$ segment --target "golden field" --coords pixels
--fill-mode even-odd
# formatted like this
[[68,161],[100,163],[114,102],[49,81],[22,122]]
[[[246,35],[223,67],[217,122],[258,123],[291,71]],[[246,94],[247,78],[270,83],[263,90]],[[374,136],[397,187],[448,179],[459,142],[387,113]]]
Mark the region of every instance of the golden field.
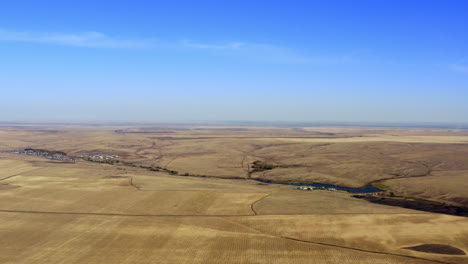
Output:
[[[466,218],[369,203],[341,191],[314,190],[310,192],[295,190],[292,186],[268,184],[245,180],[249,177],[288,182],[317,182],[360,186],[376,180],[398,194],[465,205],[468,164],[466,157],[468,146],[463,141],[468,134],[463,132],[440,131],[374,130],[343,128],[287,128],[241,127],[171,127],[157,128],[70,126],[2,126],[0,130],[0,150],[11,150],[30,147],[66,152],[70,155],[118,154],[119,159],[145,166],[159,166],[191,175],[183,176],[151,171],[137,167],[103,164],[81,160],[71,163],[49,160],[44,158],[0,152],[0,253],[0,263],[468,263],[468,256],[417,252],[402,248],[423,244],[440,244],[449,245],[468,252],[468,222]],[[252,161],[263,160],[281,167],[250,174]],[[401,141],[385,140],[401,136]]]

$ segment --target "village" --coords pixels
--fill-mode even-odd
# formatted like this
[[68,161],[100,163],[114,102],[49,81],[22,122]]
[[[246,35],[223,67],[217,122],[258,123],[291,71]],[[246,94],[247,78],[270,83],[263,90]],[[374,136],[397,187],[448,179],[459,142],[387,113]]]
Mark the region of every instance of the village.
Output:
[[37,149],[27,148],[23,150],[3,151],[0,152],[7,153],[11,153],[15,154],[24,155],[34,156],[41,157],[49,159],[54,160],[69,162],[75,162],[75,158],[67,157],[67,154],[63,152],[57,151],[50,151],[41,149]]
[[80,155],[79,157],[81,158],[95,160],[105,160],[114,159],[120,157],[117,155],[99,154],[95,155]]
[[[41,157],[49,159],[70,162],[75,162],[75,158],[68,156],[65,152],[57,151],[52,151],[41,149],[27,148],[22,150],[10,150],[0,151],[0,153],[10,153],[22,155],[25,155]],[[114,159],[119,157],[118,155],[110,154],[98,154],[94,155],[81,155],[77,157],[84,159],[96,161],[97,160],[109,160]],[[4,158],[1,155],[0,158]]]
[[305,186],[304,186],[299,186],[295,188],[298,190],[308,191],[317,190],[323,190],[334,191],[338,190],[335,188],[328,187],[330,188],[323,187],[319,187]]
[[[305,191],[322,190],[332,191],[336,191],[338,190],[337,188],[329,187],[323,187],[305,186],[299,186],[293,189]],[[366,197],[373,196],[387,196],[394,197],[394,195],[393,193],[387,194],[385,192],[379,191],[381,192],[373,192],[365,193],[362,195]]]

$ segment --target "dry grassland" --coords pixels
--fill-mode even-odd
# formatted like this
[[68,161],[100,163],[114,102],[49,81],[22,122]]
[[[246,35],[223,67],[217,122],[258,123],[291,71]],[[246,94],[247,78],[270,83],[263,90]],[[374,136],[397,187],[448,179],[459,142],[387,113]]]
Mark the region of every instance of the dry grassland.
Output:
[[23,173],[37,169],[38,168],[34,167],[28,163],[22,161],[14,160],[10,160],[0,159],[0,169],[1,167],[0,174],[0,179],[5,179],[21,173]]
[[312,192],[295,190],[290,187],[284,187],[274,191],[268,197],[257,202],[253,205],[253,209],[260,215],[282,215],[286,214],[297,215],[334,214],[401,214],[405,213],[418,214],[425,214],[426,212],[407,209],[402,208],[369,203],[363,203],[359,200],[350,196],[347,192],[312,191]]
[[[140,217],[123,217],[87,216],[31,214],[25,215],[10,213],[1,215],[2,222],[0,243],[2,247],[0,258],[1,263],[172,263],[319,263],[437,263],[433,261],[386,254],[372,253],[287,239],[239,227],[236,219],[202,219],[205,224],[209,223],[211,227],[199,226],[200,219],[192,217],[181,218],[165,217],[155,219]],[[464,259],[451,257],[446,259],[457,261]]]
[[383,252],[416,256],[430,256],[435,260],[451,263],[467,263],[467,256],[448,257],[434,254],[427,254],[422,255],[418,252],[408,251],[401,248],[411,245],[417,245],[424,241],[434,241],[435,243],[451,245],[464,250],[468,247],[468,240],[465,234],[468,230],[468,223],[467,219],[443,215],[425,214],[407,214],[403,213],[395,214],[380,214],[376,211],[371,214],[329,214],[298,216],[260,216],[253,218],[247,218],[240,220],[240,222],[261,232],[281,237],[285,237],[301,241],[314,241],[315,243],[339,245],[343,247],[358,248],[370,251]]
[[366,142],[392,142],[415,143],[438,143],[443,144],[456,143],[460,143],[464,144],[468,143],[468,136],[412,136],[400,135],[396,136],[380,135],[375,135],[369,134],[364,137],[360,137],[338,138],[275,138],[282,141],[301,142],[309,142],[332,143],[343,143]]
[[[412,210],[367,203],[366,201],[351,198],[348,193],[323,191],[306,192],[295,190],[287,186],[260,184],[254,181],[171,176],[135,168],[128,168],[124,171],[114,166],[82,162],[60,166],[44,159],[9,155],[2,163],[1,170],[13,173],[12,177],[2,180],[2,184],[19,186],[17,188],[0,190],[0,263],[221,263],[440,263],[467,263],[467,257],[433,254],[407,250],[402,247],[433,243],[447,244],[468,252],[468,223],[465,218],[427,213]],[[25,166],[35,169],[20,172]]]
[[[163,167],[193,176],[177,176],[136,167],[102,164],[79,160],[74,163],[64,163],[35,157],[1,153],[0,170],[0,263],[271,263],[452,263],[457,264],[468,263],[468,257],[412,251],[404,248],[427,244],[449,245],[468,253],[468,221],[463,217],[450,216],[370,203],[344,192],[316,191],[308,192],[296,190],[290,186],[266,184],[244,179],[249,177],[282,182],[309,182],[314,181],[350,186],[360,186],[373,181],[399,194],[467,206],[468,145],[466,132],[352,129],[330,128],[200,127],[148,127],[34,126],[0,126],[0,151],[30,147],[64,151],[72,155],[119,154],[119,159],[139,165]],[[257,159],[280,167],[250,174],[252,162]]]
[[425,199],[443,202],[449,202],[456,205],[464,206],[468,206],[468,170],[459,170],[457,171],[435,171],[429,176],[417,178],[406,178],[384,181],[383,183],[389,186],[389,188],[402,195],[410,197],[419,197]]
[[[468,131],[431,130],[344,128],[310,127],[248,127],[218,126],[194,126],[172,125],[139,127],[135,126],[90,126],[2,125],[0,129],[0,150],[9,150],[29,147],[63,151],[73,155],[118,154],[119,159],[147,166],[157,166],[176,171],[181,174],[227,178],[258,178],[269,181],[282,182],[298,182],[305,183],[316,182],[358,187],[374,182],[380,181],[398,195],[405,195],[458,205],[468,206],[466,189],[468,166]],[[250,173],[252,164],[256,159],[280,166],[269,171]],[[9,175],[5,170],[0,176]]]

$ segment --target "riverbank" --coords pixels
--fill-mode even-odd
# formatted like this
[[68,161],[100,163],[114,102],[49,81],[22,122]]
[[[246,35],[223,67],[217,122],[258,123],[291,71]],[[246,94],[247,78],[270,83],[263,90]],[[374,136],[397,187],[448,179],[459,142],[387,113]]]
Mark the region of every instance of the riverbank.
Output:
[[438,213],[459,216],[468,217],[468,208],[458,206],[448,205],[440,203],[429,201],[404,198],[393,198],[381,197],[362,195],[354,195],[352,196],[359,199],[363,199],[372,203],[394,206],[423,211],[434,213]]
[[263,183],[270,184],[288,185],[293,186],[311,186],[321,188],[334,189],[347,191],[353,193],[374,193],[381,192],[384,191],[376,187],[370,185],[366,185],[362,187],[358,188],[354,188],[350,187],[318,183],[284,183],[267,181],[259,179],[255,179],[251,178],[246,180],[251,180]]

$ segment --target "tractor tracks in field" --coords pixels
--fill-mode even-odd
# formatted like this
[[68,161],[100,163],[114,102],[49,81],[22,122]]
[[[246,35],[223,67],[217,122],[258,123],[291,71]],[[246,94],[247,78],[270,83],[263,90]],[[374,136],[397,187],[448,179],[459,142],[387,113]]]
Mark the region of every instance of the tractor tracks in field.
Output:
[[345,249],[350,250],[357,251],[374,254],[386,255],[398,257],[408,258],[416,260],[428,261],[429,262],[445,264],[450,264],[452,263],[442,261],[424,258],[406,255],[394,253],[385,252],[369,250],[351,247],[339,245],[320,242],[316,242],[305,240],[288,237],[282,236],[277,236],[280,238],[298,242],[312,244],[326,246]]
[[219,218],[222,217],[239,217],[237,216],[243,217],[252,216],[251,214],[239,215],[240,214],[230,215],[212,215],[190,214],[156,214],[158,215],[152,214],[133,214],[111,213],[101,213],[95,212],[97,213],[85,212],[72,212],[44,211],[22,210],[16,210],[0,209],[0,213],[11,213],[34,214],[57,215],[71,215],[94,216],[108,216],[131,217],[208,217],[206,218],[215,217]]
[[424,258],[395,253],[386,252],[370,250],[340,245],[328,243],[312,241],[295,238],[285,236],[270,234],[258,229],[252,227],[234,220],[226,219],[228,218],[222,218],[227,221],[240,225],[254,231],[259,234],[265,235],[271,237],[279,238],[291,241],[309,244],[324,246],[344,249],[374,254],[385,255],[407,258],[415,260],[428,261],[428,262],[446,264],[453,264],[451,263],[438,260]]
[[[285,236],[270,234],[258,229],[239,222],[234,219],[227,219],[234,217],[252,217],[253,215],[180,215],[168,214],[164,215],[138,214],[101,213],[69,212],[36,211],[28,210],[14,210],[0,209],[0,213],[12,213],[33,214],[56,215],[69,215],[92,216],[107,216],[130,217],[191,217],[214,218],[221,218],[227,221],[244,227],[254,231],[259,234],[266,236],[283,239],[296,242],[331,247],[373,254],[387,255],[390,256],[406,258],[417,260],[426,261],[434,263],[450,264],[452,263],[437,260],[411,256],[395,253],[377,251],[358,248],[322,242],[312,241],[306,240]],[[259,199],[260,200],[270,195],[271,194]]]
[[[258,199],[250,204],[250,208],[254,215],[258,215],[255,209],[254,210],[254,205],[258,202],[259,202],[264,199],[273,194],[274,193],[269,193],[264,196]],[[133,182],[133,177],[130,177],[130,186],[134,187],[136,190],[141,191],[145,191],[143,190]],[[1,213],[1,209],[0,211]]]

